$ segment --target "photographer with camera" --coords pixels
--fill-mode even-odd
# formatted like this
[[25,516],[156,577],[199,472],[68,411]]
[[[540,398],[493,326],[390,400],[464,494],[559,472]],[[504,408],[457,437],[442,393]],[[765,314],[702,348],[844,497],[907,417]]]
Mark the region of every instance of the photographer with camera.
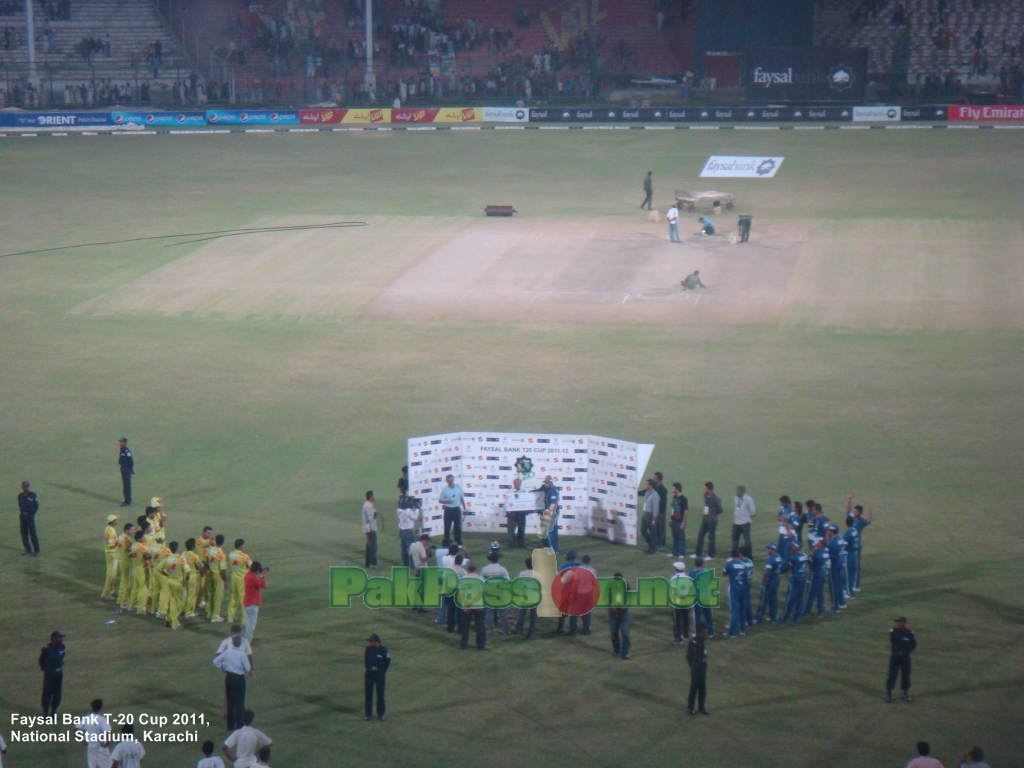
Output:
[[257,622],[259,609],[262,603],[261,590],[268,588],[266,579],[270,569],[269,566],[264,566],[258,561],[254,561],[244,579],[244,591],[243,604],[246,615],[246,622],[244,632],[244,639],[250,643],[256,642],[253,637]]

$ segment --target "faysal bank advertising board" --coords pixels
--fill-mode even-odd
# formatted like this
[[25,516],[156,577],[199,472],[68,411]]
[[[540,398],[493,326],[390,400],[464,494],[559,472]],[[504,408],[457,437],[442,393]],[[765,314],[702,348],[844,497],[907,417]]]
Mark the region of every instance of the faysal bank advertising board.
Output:
[[749,102],[857,102],[863,99],[867,53],[866,49],[807,48],[795,49],[777,49],[758,50],[750,54],[747,61],[745,85]]

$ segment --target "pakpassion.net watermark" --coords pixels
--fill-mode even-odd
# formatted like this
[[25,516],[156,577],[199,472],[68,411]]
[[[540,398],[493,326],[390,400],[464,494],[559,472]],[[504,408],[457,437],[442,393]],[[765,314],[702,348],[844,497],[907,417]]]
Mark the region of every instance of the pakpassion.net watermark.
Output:
[[332,607],[350,607],[353,598],[360,597],[368,608],[438,608],[444,598],[452,597],[460,609],[538,608],[547,596],[561,614],[581,616],[601,607],[648,608],[717,608],[720,604],[719,581],[712,568],[689,575],[679,574],[670,579],[661,576],[637,578],[636,590],[630,590],[624,578],[616,577],[598,577],[584,567],[571,567],[548,576],[508,578],[494,577],[484,580],[477,576],[459,577],[454,569],[442,567],[426,567],[415,577],[409,567],[392,567],[392,576],[371,576],[361,567],[331,567],[330,572],[330,603]]

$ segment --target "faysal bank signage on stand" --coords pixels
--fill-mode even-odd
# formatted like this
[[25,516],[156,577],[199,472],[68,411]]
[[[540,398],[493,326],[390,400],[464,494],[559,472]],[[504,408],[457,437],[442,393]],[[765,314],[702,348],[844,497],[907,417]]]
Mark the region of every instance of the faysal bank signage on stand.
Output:
[[827,101],[842,102],[860,101],[863,97],[867,53],[864,49],[807,48],[767,49],[753,52],[748,58],[745,83],[748,99],[752,102],[790,102],[794,101],[821,102]]

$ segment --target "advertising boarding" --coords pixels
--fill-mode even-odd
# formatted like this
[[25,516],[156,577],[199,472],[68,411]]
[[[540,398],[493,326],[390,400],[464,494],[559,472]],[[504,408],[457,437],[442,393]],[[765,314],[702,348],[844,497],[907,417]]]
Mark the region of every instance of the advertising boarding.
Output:
[[748,100],[752,102],[857,102],[863,100],[867,55],[866,49],[817,48],[774,48],[752,52],[748,57],[744,84],[746,88]]

